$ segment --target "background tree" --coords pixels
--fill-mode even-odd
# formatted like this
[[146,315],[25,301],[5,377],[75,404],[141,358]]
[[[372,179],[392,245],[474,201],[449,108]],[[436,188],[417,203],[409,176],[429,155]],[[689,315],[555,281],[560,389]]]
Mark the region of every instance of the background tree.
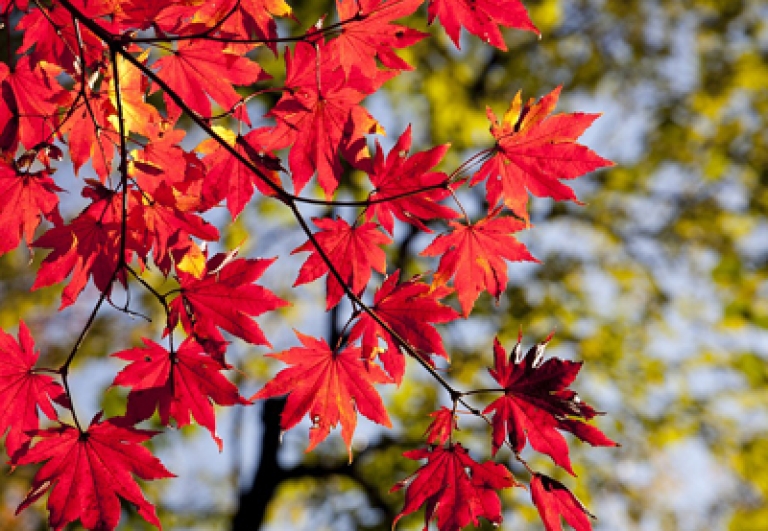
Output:
[[[611,413],[600,425],[624,446],[609,457],[574,447],[582,488],[576,492],[601,518],[597,525],[612,528],[708,529],[712,528],[767,529],[765,473],[765,304],[764,189],[766,12],[759,2],[640,2],[609,5],[599,2],[525,2],[545,38],[538,43],[527,34],[506,33],[510,54],[496,53],[470,37],[457,54],[446,38],[442,49],[411,48],[406,57],[417,69],[386,85],[391,94],[384,103],[401,125],[417,112],[430,118],[431,132],[415,140],[424,146],[449,141],[456,155],[486,139],[488,124],[480,110],[485,103],[501,113],[518,87],[528,94],[544,94],[557,84],[565,83],[572,108],[606,110],[588,142],[620,165],[582,185],[578,192],[588,209],[534,200],[531,220],[537,228],[527,245],[547,266],[512,277],[507,305],[489,321],[506,332],[509,345],[522,321],[531,337],[542,337],[556,325],[555,349],[588,361],[581,388],[584,398]],[[403,425],[396,442],[374,439],[352,467],[326,467],[331,458],[318,452],[287,472],[272,507],[272,518],[285,522],[292,510],[311,504],[332,522],[336,512],[344,512],[352,527],[387,528],[387,516],[400,509],[387,488],[410,472],[399,458],[409,439],[421,440],[424,415],[438,406],[438,393],[423,382],[412,382],[393,397],[392,415]],[[451,325],[452,378],[470,382],[487,364],[488,343],[474,340],[486,321],[482,300],[475,321],[465,327]],[[174,505],[168,521],[191,522],[206,516],[226,527],[226,505],[212,505],[187,519]],[[311,6],[294,5],[297,19],[308,22],[333,10],[314,1]],[[261,414],[268,420],[261,440],[275,440],[275,409],[269,406]],[[409,273],[413,243],[405,239],[395,258]],[[693,489],[690,477],[712,478],[701,492]],[[250,222],[244,218],[229,237],[238,241]],[[414,101],[404,96],[418,88],[423,96]],[[378,506],[380,513],[346,506]],[[521,529],[523,523],[509,515],[510,525]],[[260,458],[266,467],[273,459],[267,452]]]

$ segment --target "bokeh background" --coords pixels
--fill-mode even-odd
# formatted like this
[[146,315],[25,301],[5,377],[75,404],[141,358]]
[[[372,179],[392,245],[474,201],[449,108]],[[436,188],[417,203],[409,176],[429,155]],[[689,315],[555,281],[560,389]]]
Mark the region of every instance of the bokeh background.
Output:
[[[538,97],[563,84],[559,110],[605,113],[581,140],[618,166],[573,182],[585,207],[532,198],[532,229],[521,237],[543,265],[510,265],[511,286],[498,307],[484,294],[470,320],[442,328],[453,359],[448,376],[464,387],[487,387],[493,335],[511,348],[522,325],[528,346],[556,329],[549,354],[586,361],[574,387],[586,401],[607,413],[596,422],[622,448],[602,449],[571,442],[577,478],[560,477],[549,460],[531,457],[538,468],[563,480],[598,517],[597,530],[768,530],[768,4],[761,0],[528,0],[524,2],[543,35],[506,31],[509,53],[500,52],[465,34],[458,52],[438,26],[430,29],[434,37],[403,54],[417,68],[391,81],[367,105],[389,132],[381,142],[388,147],[410,122],[418,150],[447,141],[453,145],[442,169],[449,172],[472,154],[491,145],[485,106],[502,113],[517,90]],[[280,400],[224,413],[219,425],[226,449],[220,455],[208,435],[195,427],[157,437],[153,444],[178,479],[146,485],[147,496],[158,504],[165,530],[349,529],[387,530],[402,505],[402,493],[389,494],[389,488],[417,468],[400,454],[421,444],[429,412],[450,402],[415,366],[400,388],[385,394],[395,429],[384,432],[363,421],[355,441],[356,460],[349,466],[338,435],[306,455],[306,424],[280,437],[278,424]],[[291,327],[333,337],[347,315],[323,315],[322,282],[294,293],[288,290],[301,261],[287,255],[304,240],[274,204],[258,201],[227,230],[226,244],[243,246],[243,256],[281,256],[268,279],[284,298],[298,299],[291,309],[259,321],[278,350],[295,344]],[[28,293],[34,278],[27,250],[0,257],[0,326],[14,333],[20,316],[29,324],[48,363],[61,362],[90,310],[86,298],[62,315],[55,314],[60,288]],[[142,334],[158,334],[154,325],[106,310],[89,337],[72,379],[78,407],[93,415],[101,406],[111,414],[122,413],[122,392],[107,389],[120,364],[105,355],[137,344]],[[42,502],[18,518],[12,513],[28,487],[30,470],[0,474],[0,529],[44,530]],[[234,375],[248,397],[280,366],[262,357],[268,351],[234,342],[232,360],[242,371]],[[400,227],[390,261],[410,275],[435,265],[417,256],[427,242]],[[543,529],[525,491],[504,493],[505,529]],[[299,24],[284,23],[283,31],[296,33],[333,10],[329,1],[292,1]],[[460,439],[478,458],[489,453],[487,426],[462,418]],[[121,529],[143,529],[147,526],[126,507]],[[482,189],[462,194],[469,209],[482,209]],[[364,193],[355,175],[349,175],[343,192],[353,198]],[[421,529],[423,515],[403,519],[397,529]],[[421,30],[427,25],[423,10],[409,22]],[[248,109],[257,118],[270,102],[264,101]],[[524,477],[508,453],[497,456]],[[265,67],[279,77],[281,64],[273,59]],[[190,147],[201,138],[190,130]]]

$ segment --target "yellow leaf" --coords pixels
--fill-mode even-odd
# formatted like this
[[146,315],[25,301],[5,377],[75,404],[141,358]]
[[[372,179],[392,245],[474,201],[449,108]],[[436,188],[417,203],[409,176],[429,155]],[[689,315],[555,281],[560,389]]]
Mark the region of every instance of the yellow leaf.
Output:
[[179,270],[192,275],[196,278],[201,279],[205,271],[206,257],[198,246],[193,241],[191,246],[181,261],[176,264],[176,268]]

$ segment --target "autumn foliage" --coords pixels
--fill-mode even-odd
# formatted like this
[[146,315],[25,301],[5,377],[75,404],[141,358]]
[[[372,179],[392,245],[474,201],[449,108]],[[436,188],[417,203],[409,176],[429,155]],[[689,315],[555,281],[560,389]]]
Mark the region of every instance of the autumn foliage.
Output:
[[[79,338],[60,367],[40,367],[32,336],[22,321],[16,338],[0,330],[0,432],[12,467],[41,465],[19,512],[45,495],[53,530],[78,520],[88,529],[115,529],[123,499],[151,524],[162,525],[136,482],[173,476],[143,443],[159,433],[138,426],[155,415],[163,425],[182,427],[196,421],[217,441],[215,409],[288,394],[281,428],[290,429],[309,416],[309,451],[339,426],[352,461],[352,437],[360,415],[389,428],[392,424],[378,389],[402,383],[407,363],[419,365],[447,391],[446,405],[424,421],[426,445],[404,454],[423,465],[391,490],[404,490],[405,505],[397,519],[421,509],[442,530],[457,530],[482,518],[498,524],[502,520],[501,489],[527,487],[548,531],[561,529],[561,517],[579,531],[590,529],[589,513],[564,485],[532,469],[519,453],[528,445],[573,475],[564,431],[594,446],[616,445],[589,421],[599,414],[570,389],[582,363],[543,357],[548,337],[523,354],[520,338],[508,354],[497,340],[489,357],[495,389],[459,389],[434,367],[437,358],[451,359],[438,326],[469,316],[482,292],[498,300],[506,290],[509,262],[538,261],[514,235],[529,228],[528,195],[579,202],[565,181],[612,164],[577,141],[599,115],[554,113],[561,87],[524,103],[519,92],[500,121],[489,108],[488,148],[451,173],[439,170],[448,145],[412,153],[412,125],[399,134],[389,153],[371,135],[385,134],[378,120],[363,105],[365,99],[410,66],[397,52],[430,37],[400,20],[423,8],[458,47],[462,28],[502,51],[504,27],[539,33],[520,0],[337,0],[337,12],[320,21],[297,21],[283,0],[227,0],[220,2],[61,0],[46,3],[0,0],[5,30],[23,32],[22,44],[0,67],[0,254],[21,246],[46,251],[32,289],[61,284],[61,312],[78,303],[92,308]],[[281,258],[241,258],[236,248],[209,254],[207,243],[219,243],[220,231],[205,216],[224,205],[234,220],[257,194],[283,205],[307,240],[292,252],[305,257],[294,286],[325,279],[327,311],[346,298],[351,302],[345,336],[336,344],[297,331],[298,346],[269,355],[287,365],[253,397],[243,397],[228,378],[227,345],[234,338],[269,347],[269,340],[255,319],[289,304],[260,283],[261,276]],[[71,405],[70,367],[98,313],[117,291],[130,289],[146,291],[165,312],[164,333],[111,355],[127,363],[112,382],[128,390],[124,416],[84,421]],[[434,270],[408,279],[387,263],[387,249],[403,223],[433,238],[420,254],[434,258]],[[501,460],[478,462],[458,440],[461,414],[480,417],[489,424],[488,449],[498,459],[504,446],[526,468],[529,477],[517,479]],[[487,211],[471,220],[456,195],[460,187],[485,186]],[[343,175],[350,169],[367,178],[368,198],[351,200],[336,197]],[[61,216],[58,203],[63,192],[80,193],[89,206],[68,220]],[[182,147],[181,116],[208,136],[194,148]],[[285,76],[272,76],[256,59],[262,48],[285,62]],[[344,215],[307,219],[300,209],[303,204],[328,205]],[[71,159],[81,189],[65,189],[57,174]],[[248,103],[268,92],[279,93],[276,103],[261,115]],[[101,293],[94,303],[80,296],[90,283]],[[159,272],[174,288],[154,285],[150,272]],[[294,31],[279,35],[277,20]]]

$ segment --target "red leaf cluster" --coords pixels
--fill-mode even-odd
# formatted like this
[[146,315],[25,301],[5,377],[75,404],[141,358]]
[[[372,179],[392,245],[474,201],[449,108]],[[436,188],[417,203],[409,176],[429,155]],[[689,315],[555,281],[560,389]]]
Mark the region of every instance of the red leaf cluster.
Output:
[[[213,2],[109,0],[0,1],[0,30],[9,36],[8,61],[0,64],[0,255],[21,247],[48,250],[36,272],[32,290],[61,285],[61,310],[92,305],[89,315],[56,368],[39,367],[31,332],[20,321],[17,339],[0,330],[0,430],[12,466],[41,465],[19,512],[46,494],[50,526],[56,531],[77,520],[87,529],[116,529],[123,501],[133,505],[148,523],[161,527],[154,508],[143,496],[137,482],[172,476],[143,444],[157,433],[138,427],[149,418],[179,429],[195,423],[207,429],[220,449],[223,443],[216,433],[216,407],[252,404],[252,400],[288,395],[280,425],[289,430],[306,417],[310,419],[309,451],[339,426],[351,459],[358,414],[389,428],[392,423],[377,385],[401,384],[409,358],[447,390],[453,404],[436,411],[426,432],[427,447],[406,452],[406,458],[427,460],[419,470],[392,490],[406,487],[405,506],[394,522],[425,505],[425,520],[452,531],[481,520],[501,523],[500,489],[520,485],[503,463],[475,461],[456,438],[462,413],[485,418],[492,426],[489,445],[494,458],[504,444],[527,466],[519,453],[528,443],[572,473],[564,431],[597,447],[616,444],[587,422],[598,414],[569,388],[582,364],[541,357],[546,340],[522,357],[519,343],[508,357],[497,340],[492,376],[501,388],[460,391],[435,363],[451,358],[438,327],[469,316],[483,291],[499,301],[508,284],[508,262],[537,261],[514,234],[528,227],[527,194],[578,202],[565,181],[612,164],[576,141],[599,115],[579,113],[552,115],[561,88],[536,101],[515,97],[501,122],[488,110],[493,146],[469,159],[486,161],[469,180],[443,170],[448,144],[412,151],[414,133],[408,124],[387,154],[371,135],[385,132],[364,101],[388,81],[413,67],[401,52],[429,37],[409,19],[424,3],[429,24],[439,21],[457,47],[462,28],[502,51],[504,27],[538,32],[520,0],[337,0],[336,13],[301,32],[290,6],[282,0],[228,0]],[[287,365],[249,400],[228,377],[227,345],[236,337],[254,346],[272,347],[257,318],[290,304],[262,284],[264,278],[296,274],[275,258],[239,258],[220,222],[223,207],[260,242],[264,225],[244,216],[255,204],[264,211],[283,206],[305,242],[292,252],[309,252],[293,283],[296,288],[325,276],[326,311],[351,312],[337,343],[295,332],[301,345],[268,355]],[[105,420],[100,412],[86,429],[73,405],[70,373],[101,310],[108,305],[128,315],[148,315],[147,298],[163,316],[154,323],[157,341],[144,336],[141,346],[125,345],[111,355],[127,362],[112,383],[127,390],[125,415]],[[586,510],[563,485],[529,468],[532,499],[549,531],[560,529],[560,517],[580,531],[590,528]],[[434,231],[438,233],[421,253],[435,268],[403,281],[393,242],[405,247]],[[489,209],[464,209],[461,186],[484,184]],[[311,220],[302,209],[308,205],[329,209]],[[498,395],[480,407],[469,402],[489,393]],[[62,177],[70,160],[75,179]],[[62,217],[71,204],[80,212]]]
[[326,342],[296,332],[302,345],[270,356],[289,364],[290,368],[283,370],[251,399],[261,399],[288,394],[288,399],[281,420],[281,427],[285,430],[293,428],[307,412],[312,422],[308,452],[326,438],[331,428],[341,423],[342,436],[348,448],[350,463],[352,459],[351,442],[357,422],[356,410],[371,420],[390,428],[391,422],[379,395],[372,383],[388,384],[391,380],[378,366],[366,363],[361,357],[359,349],[352,347],[340,351],[332,350]]
[[442,531],[457,531],[469,524],[479,525],[478,517],[483,517],[497,525],[502,522],[501,503],[496,491],[516,484],[510,471],[503,465],[489,461],[481,463],[474,461],[460,443],[446,447],[439,446],[429,449],[412,450],[403,454],[410,459],[427,459],[427,463],[420,468],[413,476],[395,485],[391,491],[396,491],[407,486],[405,506],[395,519],[395,523],[402,517],[419,509],[422,505],[426,505],[425,520],[425,529],[431,520],[436,520],[438,528]]

